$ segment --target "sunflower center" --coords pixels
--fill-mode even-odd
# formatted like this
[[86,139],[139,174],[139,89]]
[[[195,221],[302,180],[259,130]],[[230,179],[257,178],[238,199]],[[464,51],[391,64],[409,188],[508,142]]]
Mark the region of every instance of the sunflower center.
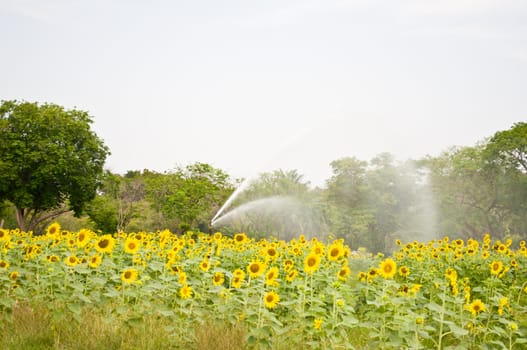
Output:
[[98,244],[99,247],[104,249],[104,248],[108,247],[110,242],[109,241],[108,239],[105,239],[101,240]]

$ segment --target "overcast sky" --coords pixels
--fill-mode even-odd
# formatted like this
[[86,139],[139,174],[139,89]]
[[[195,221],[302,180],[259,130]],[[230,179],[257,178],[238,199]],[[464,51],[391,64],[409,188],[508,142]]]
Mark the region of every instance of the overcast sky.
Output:
[[107,168],[117,173],[138,169],[165,171],[197,161],[209,163],[236,177],[249,177],[260,171],[297,169],[315,184],[330,176],[329,162],[343,156],[354,156],[367,161],[380,152],[391,152],[400,159],[437,155],[452,145],[470,146],[499,130],[509,129],[515,122],[527,121],[527,1],[489,0],[382,1],[350,0],[290,1],[284,0],[228,1],[0,0],[0,99],[51,102],[88,111],[94,118],[93,128],[113,152],[107,161]]

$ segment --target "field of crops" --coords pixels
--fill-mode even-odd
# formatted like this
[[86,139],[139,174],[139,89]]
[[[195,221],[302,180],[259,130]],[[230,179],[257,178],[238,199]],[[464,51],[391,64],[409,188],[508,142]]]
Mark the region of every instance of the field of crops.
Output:
[[[527,249],[524,241],[518,243],[494,241],[487,235],[481,240],[450,240],[446,238],[429,242],[397,242],[400,249],[391,256],[370,255],[347,246],[340,240],[322,241],[301,237],[287,242],[273,239],[255,241],[242,233],[227,237],[218,232],[212,235],[190,232],[180,237],[167,231],[98,235],[88,229],[69,233],[53,223],[42,237],[14,230],[0,229],[0,296],[2,348],[17,348],[24,340],[24,325],[42,313],[46,324],[41,336],[48,340],[48,348],[75,348],[80,344],[68,345],[68,335],[61,323],[80,332],[84,328],[95,335],[108,334],[109,338],[122,336],[113,343],[113,348],[155,348],[160,345],[147,345],[139,335],[147,332],[149,341],[162,340],[166,348],[187,349],[198,348],[208,336],[217,346],[220,339],[235,338],[237,348],[390,349],[527,349]],[[95,349],[102,344],[91,344]]]

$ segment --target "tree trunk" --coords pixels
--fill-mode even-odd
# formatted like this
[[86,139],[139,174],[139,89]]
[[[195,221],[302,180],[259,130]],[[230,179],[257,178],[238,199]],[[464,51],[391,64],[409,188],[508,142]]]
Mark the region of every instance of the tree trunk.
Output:
[[18,225],[21,231],[26,231],[24,209],[22,208],[15,207],[15,214],[17,222]]
[[16,220],[21,231],[26,232],[33,231],[40,224],[48,220],[52,220],[61,215],[72,210],[65,207],[55,209],[47,212],[28,209],[15,207]]

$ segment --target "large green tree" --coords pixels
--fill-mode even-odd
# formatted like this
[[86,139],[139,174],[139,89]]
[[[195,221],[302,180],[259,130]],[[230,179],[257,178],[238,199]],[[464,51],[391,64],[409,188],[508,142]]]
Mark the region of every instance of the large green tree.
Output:
[[0,108],[0,201],[8,200],[15,206],[17,223],[22,230],[34,230],[37,225],[72,209],[77,215],[81,213],[86,203],[95,197],[99,179],[103,170],[103,166],[109,151],[100,138],[91,130],[92,118],[87,112],[75,109],[68,110],[61,106],[49,103],[41,104],[34,102],[2,101]]
[[161,174],[148,172],[144,174],[145,188],[145,197],[151,204],[153,209],[162,214],[162,218],[168,223],[177,223],[176,228],[182,231],[193,229],[207,231],[211,219],[234,190],[234,187],[228,174],[222,170],[205,163],[197,162],[183,167],[179,167],[168,173]]
[[527,175],[527,123],[523,122],[520,122],[513,125],[510,129],[496,132],[489,141],[485,148],[485,160],[498,164],[510,170],[515,169]]

